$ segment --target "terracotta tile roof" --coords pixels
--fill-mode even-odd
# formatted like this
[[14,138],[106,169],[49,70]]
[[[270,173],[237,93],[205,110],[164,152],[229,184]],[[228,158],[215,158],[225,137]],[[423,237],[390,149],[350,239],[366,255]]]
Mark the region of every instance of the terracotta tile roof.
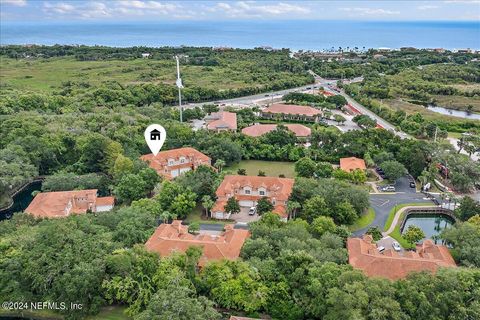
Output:
[[38,217],[46,218],[65,217],[74,214],[86,213],[89,208],[92,212],[96,211],[96,206],[105,203],[113,203],[114,199],[111,197],[97,198],[97,189],[90,189],[86,190],[63,191],[55,192],[43,192],[36,195],[30,204],[24,211]]
[[[269,199],[275,198],[278,201],[284,202],[287,201],[293,189],[294,179],[285,178],[252,176],[234,175],[226,175],[224,179],[216,191],[216,194],[218,199],[211,211],[224,211],[224,206],[229,197],[228,194],[233,195],[238,201],[247,200],[257,201],[264,196],[258,195],[235,194],[235,191],[248,186],[255,190],[261,187],[266,188]],[[286,216],[286,210],[285,206],[281,204],[277,204],[273,211],[282,216]]]
[[256,318],[242,317],[240,316],[232,316],[228,319],[231,320],[259,320]]
[[[275,124],[257,124],[246,128],[242,129],[242,133],[249,136],[256,137],[260,136],[276,129],[277,125]],[[299,124],[286,124],[285,126],[291,131],[298,137],[306,137],[311,135],[311,130],[309,127]]]
[[363,239],[357,238],[349,238],[347,241],[347,247],[349,255],[349,262],[354,268],[361,269],[368,277],[380,277],[394,280],[406,277],[409,273],[417,271],[429,271],[434,273],[440,267],[455,267],[456,265],[447,248],[441,245],[436,245],[430,240],[425,240],[423,244],[418,246],[416,252],[411,252],[407,251],[403,256],[391,250],[385,250],[383,254],[379,252],[376,246],[372,241],[371,236],[364,236]]
[[320,110],[307,106],[294,105],[278,104],[272,104],[271,106],[263,110],[264,113],[269,113],[292,114],[297,115],[316,116],[322,114]]
[[348,158],[341,158],[340,161],[340,168],[344,171],[349,172],[357,169],[364,170],[366,169],[365,160],[354,157],[350,157]]
[[209,122],[207,126],[207,129],[213,130],[226,128],[232,130],[237,130],[237,117],[236,113],[232,112],[229,112],[223,111],[221,112],[213,113],[209,116],[206,118],[214,120],[210,122]]
[[97,197],[96,204],[96,206],[113,206],[114,204],[115,198],[110,196],[111,197]]
[[[170,180],[172,177],[169,173],[164,171],[166,166],[169,170],[172,169],[184,168],[189,167],[193,169],[200,165],[210,165],[211,161],[211,158],[197,150],[193,148],[189,147],[184,147],[160,152],[155,156],[152,154],[147,154],[140,157],[140,159],[147,162],[152,169],[156,170],[158,174]],[[169,158],[175,161],[180,161],[180,157],[184,157],[190,160],[184,164],[179,164],[171,166],[167,166]]]
[[190,246],[201,246],[204,250],[199,262],[200,267],[204,265],[209,261],[223,259],[234,260],[238,258],[244,242],[250,234],[248,230],[240,229],[234,229],[232,225],[225,225],[225,232],[218,236],[206,235],[193,235],[188,233],[188,227],[181,224],[181,220],[175,220],[170,224],[161,224],[145,244],[147,250],[159,253],[162,256],[167,256],[176,251],[181,252],[185,252]]

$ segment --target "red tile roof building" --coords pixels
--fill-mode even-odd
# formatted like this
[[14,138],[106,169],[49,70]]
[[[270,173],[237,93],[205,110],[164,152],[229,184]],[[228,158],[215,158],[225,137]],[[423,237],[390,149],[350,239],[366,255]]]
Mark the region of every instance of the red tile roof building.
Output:
[[347,158],[341,158],[340,161],[340,169],[344,171],[349,172],[356,170],[366,170],[366,165],[364,160],[359,158],[354,157],[351,157]]
[[194,170],[201,165],[211,166],[211,159],[206,155],[191,147],[186,147],[184,148],[174,149],[160,152],[155,156],[152,154],[143,155],[140,159],[147,162],[151,168],[155,170],[160,175],[169,180],[178,176],[187,171]]
[[207,122],[207,129],[217,131],[217,132],[230,130],[237,131],[237,117],[236,113],[232,112],[227,112],[223,111],[221,112],[212,113],[205,118]]
[[273,104],[262,111],[262,116],[266,118],[270,118],[275,119],[279,116],[283,119],[294,120],[306,121],[317,122],[322,114],[320,110],[307,106],[294,105],[278,104]]
[[214,217],[218,219],[228,219],[231,215],[225,211],[224,207],[230,197],[235,197],[241,207],[248,208],[256,206],[258,200],[266,196],[274,206],[273,212],[277,213],[285,220],[288,216],[286,210],[286,205],[293,188],[294,179],[285,178],[252,176],[232,175],[227,175],[222,182],[216,191],[217,200],[211,211]]
[[[272,131],[277,128],[277,124],[257,124],[246,128],[242,129],[242,133],[249,136],[253,137],[257,137]],[[286,124],[284,125],[298,137],[309,137],[311,134],[311,130],[310,128],[300,124]]]
[[380,253],[376,245],[372,240],[371,235],[365,235],[362,239],[358,238],[349,238],[347,241],[347,246],[349,257],[349,262],[354,268],[362,270],[368,277],[380,277],[395,280],[406,277],[410,272],[429,271],[435,273],[439,267],[455,267],[456,265],[447,248],[441,245],[436,245],[430,240],[425,240],[422,245],[418,245],[416,251],[407,251],[402,255],[390,249]]
[[66,217],[72,214],[84,214],[89,210],[92,212],[99,212],[108,211],[112,209],[114,205],[114,197],[97,197],[97,189],[91,189],[87,190],[62,191],[54,192],[43,192],[36,195],[30,204],[24,211],[36,217],[43,218],[49,218]]
[[188,233],[188,227],[181,224],[182,220],[175,220],[170,224],[161,224],[145,244],[147,250],[158,253],[162,256],[168,256],[173,252],[185,252],[190,246],[199,246],[203,248],[203,253],[199,261],[199,266],[204,266],[208,261],[224,259],[233,260],[238,258],[244,242],[250,234],[248,230],[240,229],[234,229],[232,225],[225,225],[225,231],[218,236],[205,234],[195,235]]

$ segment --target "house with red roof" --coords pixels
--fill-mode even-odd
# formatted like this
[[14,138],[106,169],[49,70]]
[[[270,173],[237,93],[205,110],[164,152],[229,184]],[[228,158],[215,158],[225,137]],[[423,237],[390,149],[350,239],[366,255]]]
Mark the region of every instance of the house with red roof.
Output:
[[320,120],[322,113],[320,110],[307,106],[296,105],[278,104],[273,104],[266,108],[261,111],[263,117],[269,119],[277,119],[292,120],[313,122],[317,122]]
[[222,112],[216,112],[211,114],[205,118],[207,125],[207,130],[212,130],[217,132],[226,131],[237,131],[237,117],[236,113],[232,112],[220,111]]
[[351,172],[355,170],[366,170],[366,165],[364,160],[359,158],[354,157],[351,157],[347,158],[341,158],[340,161],[340,169],[347,172]]
[[[256,124],[242,129],[242,133],[249,136],[254,137],[258,137],[263,135],[276,129],[278,125],[274,124]],[[311,130],[309,127],[299,124],[284,124],[284,126],[288,128],[288,130],[294,133],[296,137],[301,138],[308,138],[311,134]]]
[[141,156],[140,159],[144,161],[161,176],[169,180],[170,180],[182,174],[191,170],[195,170],[198,166],[203,165],[211,166],[211,158],[197,150],[190,147],[185,147],[183,148],[175,149],[159,152],[155,157],[153,154],[149,154]]
[[188,233],[188,227],[181,224],[182,220],[175,220],[170,224],[162,224],[157,228],[152,236],[148,240],[145,245],[146,249],[149,251],[158,253],[162,256],[168,256],[175,252],[184,252],[190,247],[194,246],[201,247],[203,251],[202,255],[199,260],[199,266],[202,267],[208,262],[223,259],[234,260],[238,258],[243,244],[250,234],[248,230],[240,229],[234,229],[232,225],[225,225],[225,231],[218,235],[199,234],[195,235]]
[[39,218],[53,218],[66,217],[75,214],[84,214],[88,212],[102,212],[111,210],[114,206],[114,197],[97,197],[97,189],[89,189],[87,190],[61,191],[53,192],[46,192],[38,193],[26,209],[25,212]]
[[253,176],[233,175],[227,175],[219,186],[216,191],[217,200],[211,211],[214,218],[221,219],[230,219],[230,213],[226,212],[224,208],[229,198],[234,197],[238,201],[241,208],[247,209],[256,206],[258,201],[263,197],[267,197],[269,201],[273,204],[274,208],[273,212],[279,214],[285,221],[288,217],[286,207],[288,199],[293,190],[294,179],[285,178]]
[[441,267],[457,267],[447,247],[440,245],[436,245],[430,240],[425,240],[421,245],[417,245],[416,251],[408,251],[400,253],[390,249],[380,252],[373,240],[371,235],[364,235],[363,238],[348,238],[347,243],[347,248],[349,256],[349,263],[356,269],[360,269],[369,277],[379,277],[394,280],[405,278],[409,273],[413,272],[428,271],[434,273]]

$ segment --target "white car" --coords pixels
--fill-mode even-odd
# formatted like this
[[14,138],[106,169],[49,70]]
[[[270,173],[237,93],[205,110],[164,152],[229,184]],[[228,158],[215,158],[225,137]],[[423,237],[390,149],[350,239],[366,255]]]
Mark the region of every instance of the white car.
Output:
[[257,210],[256,207],[250,207],[248,214],[251,216],[255,215]]
[[393,249],[398,252],[401,251],[401,247],[399,243],[395,241],[392,243],[392,245]]
[[385,252],[385,247],[381,246],[380,245],[377,249],[381,254],[384,250]]

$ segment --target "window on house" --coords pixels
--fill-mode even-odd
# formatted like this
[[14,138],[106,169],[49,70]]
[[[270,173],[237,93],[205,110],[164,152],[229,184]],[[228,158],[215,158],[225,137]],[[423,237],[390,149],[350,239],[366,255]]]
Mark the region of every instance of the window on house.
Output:
[[250,190],[246,189],[245,192],[245,194],[249,194],[252,192]]
[[171,165],[175,164],[174,163],[173,160],[169,160],[168,164]]
[[276,199],[272,199],[272,205],[276,205]]
[[264,196],[265,195],[265,191],[261,190],[259,191],[259,195]]
[[185,163],[185,159],[182,158],[180,161],[180,163],[183,163],[181,164]]

